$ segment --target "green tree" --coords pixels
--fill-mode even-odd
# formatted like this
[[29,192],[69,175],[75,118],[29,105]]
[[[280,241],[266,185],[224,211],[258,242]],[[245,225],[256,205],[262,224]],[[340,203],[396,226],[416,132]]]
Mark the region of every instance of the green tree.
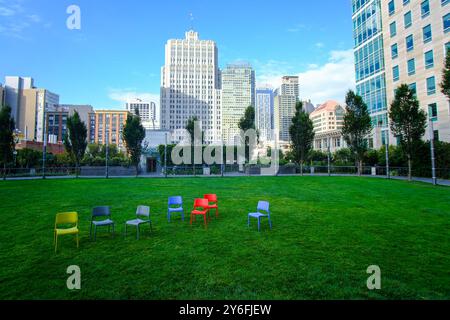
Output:
[[[247,131],[251,130],[254,130],[258,134],[256,131],[256,116],[255,109],[253,106],[249,106],[245,111],[244,116],[240,120],[238,124],[238,128],[243,131],[244,135]],[[250,137],[241,136],[241,140],[245,147],[245,156],[246,162],[248,162],[250,158],[250,152],[251,154],[250,145]]]
[[450,49],[448,49],[446,55],[445,66],[443,72],[443,79],[441,85],[441,89],[443,94],[446,95],[449,100],[450,100]]
[[140,117],[138,116],[129,114],[127,117],[126,123],[123,129],[122,135],[124,140],[126,144],[127,151],[130,158],[131,163],[136,169],[136,178],[139,173],[139,164],[143,149],[142,143],[145,137],[145,130],[141,123]]
[[64,138],[64,143],[66,151],[73,159],[75,163],[76,169],[76,177],[78,178],[79,173],[78,170],[82,159],[86,151],[87,145],[87,129],[85,124],[80,118],[78,112],[75,111],[74,114],[67,119],[67,133]]
[[[193,167],[193,175],[196,175],[195,150],[197,144],[203,145],[204,139],[204,134],[201,127],[201,123],[196,115],[193,117],[188,119],[185,129],[188,131],[190,139],[191,158]],[[196,136],[195,135],[196,132],[200,134],[200,137]]]
[[414,92],[410,89],[408,85],[404,84],[397,88],[394,100],[391,104],[389,114],[392,132],[400,141],[400,145],[407,158],[408,164],[408,178],[411,182],[412,176],[412,162],[416,151],[426,130],[426,114],[420,107]]
[[8,106],[2,106],[0,110],[0,150],[2,158],[4,168],[3,173],[3,179],[6,180],[6,167],[8,162],[12,159],[15,148],[14,134],[15,128],[15,122],[11,115],[11,108]]
[[355,156],[358,166],[358,174],[362,175],[363,158],[368,149],[367,137],[370,133],[372,129],[371,119],[369,114],[368,109],[361,96],[357,95],[351,90],[347,93],[346,100],[346,113],[344,117],[344,123],[342,133],[345,140],[350,149]]
[[292,143],[291,144],[294,161],[301,165],[300,166],[301,173],[303,176],[303,169],[304,163],[308,155],[312,149],[315,135],[313,123],[310,118],[308,113],[304,111],[302,102],[297,102],[296,107],[296,111],[295,115],[292,120],[292,124],[289,130],[290,135]]

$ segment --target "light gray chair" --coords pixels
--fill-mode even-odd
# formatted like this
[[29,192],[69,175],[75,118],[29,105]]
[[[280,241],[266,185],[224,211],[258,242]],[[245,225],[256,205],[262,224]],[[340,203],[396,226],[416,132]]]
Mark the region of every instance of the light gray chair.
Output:
[[146,206],[140,206],[137,208],[136,215],[137,219],[131,220],[126,222],[125,231],[125,236],[127,236],[127,232],[128,226],[132,226],[136,227],[137,234],[137,238],[139,241],[140,231],[140,225],[149,223],[151,232],[153,232],[152,223],[151,219],[150,218],[150,207]]

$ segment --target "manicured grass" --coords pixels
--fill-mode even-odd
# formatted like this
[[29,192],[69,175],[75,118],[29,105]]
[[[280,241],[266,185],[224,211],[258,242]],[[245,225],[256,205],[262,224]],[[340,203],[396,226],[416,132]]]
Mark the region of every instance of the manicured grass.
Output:
[[[294,177],[253,177],[255,178],[71,180],[21,181],[0,182],[0,299],[368,299],[450,299],[450,189],[423,184],[362,178]],[[220,219],[212,221],[207,231],[199,221],[191,228],[188,216],[184,223],[177,219],[170,224],[166,221],[167,197],[171,195],[183,195],[186,212],[191,208],[193,199],[206,193],[217,193],[220,201]],[[73,237],[61,238],[59,253],[55,254],[53,246],[53,225],[56,212],[75,211],[80,213],[81,243],[77,251]],[[117,235],[113,239],[103,230],[95,243],[89,240],[89,223],[91,208],[97,205],[110,205],[117,225]],[[123,233],[125,220],[132,219],[137,205],[151,205],[154,224],[154,234],[146,233],[138,242],[132,234],[125,239]],[[251,228],[247,228],[247,212],[254,212],[258,200],[267,200],[271,203],[274,228],[271,232],[265,222],[261,233],[257,233],[255,221]],[[66,287],[66,267],[77,264],[81,268],[82,290],[71,293]],[[369,265],[380,265],[382,273],[382,291],[369,291],[366,286]]]

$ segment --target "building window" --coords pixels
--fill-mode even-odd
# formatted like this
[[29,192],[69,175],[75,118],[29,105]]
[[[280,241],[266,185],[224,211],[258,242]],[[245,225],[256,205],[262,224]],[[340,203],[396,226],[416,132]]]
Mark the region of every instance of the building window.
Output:
[[392,22],[390,25],[390,36],[393,37],[397,34],[396,22]]
[[412,51],[414,48],[414,44],[413,35],[409,35],[406,39],[406,45],[407,51]]
[[433,50],[431,50],[425,53],[425,65],[426,69],[433,68],[434,66],[434,57]]
[[403,5],[405,6],[410,3],[410,0],[403,0]]
[[430,42],[432,39],[432,30],[431,25],[428,25],[423,28],[423,39],[424,43]]
[[438,118],[437,105],[438,104],[434,103],[429,105],[428,104],[428,109],[429,119],[433,121],[437,121]]
[[415,74],[415,59],[411,59],[410,60],[409,59],[407,63],[408,75],[410,76]]
[[444,32],[447,33],[450,29],[450,13],[446,15],[443,18],[443,22]]
[[421,3],[421,10],[422,18],[423,18],[427,17],[430,13],[430,9],[429,0],[426,0]]
[[392,59],[394,59],[398,57],[398,46],[399,45],[395,44],[391,46],[391,51]]
[[436,88],[435,77],[433,76],[434,77],[427,78],[426,82],[427,84],[427,93],[428,95],[432,95],[436,93]]
[[409,28],[412,24],[412,14],[410,10],[409,12],[407,12],[404,16],[404,21],[405,29]]
[[409,85],[409,89],[413,92],[414,95],[417,95],[417,88],[416,83],[413,83]]
[[399,68],[398,66],[394,66],[393,69],[393,80],[394,82],[398,81],[400,76],[399,73]]
[[389,15],[393,15],[395,12],[395,2],[396,1],[392,0],[388,3]]

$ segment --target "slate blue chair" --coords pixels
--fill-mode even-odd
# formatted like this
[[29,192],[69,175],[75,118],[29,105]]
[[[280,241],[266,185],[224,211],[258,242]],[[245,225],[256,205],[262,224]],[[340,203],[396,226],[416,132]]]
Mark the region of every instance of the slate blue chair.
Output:
[[111,232],[111,226],[112,228],[112,234],[114,237],[114,232],[115,224],[113,220],[111,220],[111,215],[110,208],[106,206],[103,206],[99,207],[95,207],[93,210],[91,219],[90,232],[90,236],[92,240],[92,226],[94,226],[94,242],[96,239],[97,227],[108,227],[108,232]]
[[171,217],[173,213],[179,213],[181,214],[182,222],[185,219],[183,205],[183,201],[181,196],[177,196],[173,197],[170,197],[168,200],[168,215],[167,215],[169,223],[171,222]]
[[127,230],[128,226],[132,226],[136,227],[137,233],[137,240],[139,240],[140,232],[140,225],[149,223],[151,232],[153,231],[152,226],[152,222],[150,218],[150,207],[146,206],[140,206],[137,208],[136,215],[137,219],[133,220],[127,221],[125,227],[125,237],[127,234]]
[[259,201],[256,213],[249,213],[248,218],[248,225],[250,228],[250,218],[254,218],[258,219],[258,231],[260,231],[261,225],[261,218],[268,218],[270,229],[272,229],[272,223],[270,213],[270,206],[269,202],[265,201]]

